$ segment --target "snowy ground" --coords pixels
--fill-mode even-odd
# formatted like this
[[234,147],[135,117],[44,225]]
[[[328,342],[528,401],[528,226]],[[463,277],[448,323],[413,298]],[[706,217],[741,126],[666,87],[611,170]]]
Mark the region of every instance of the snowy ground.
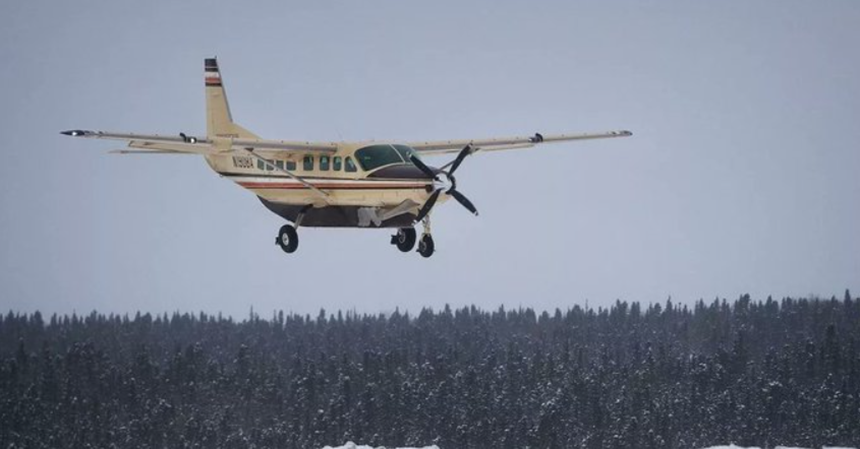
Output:
[[[375,448],[370,446],[362,445],[357,445],[352,442],[347,442],[345,445],[336,447],[326,446],[322,449],[439,449],[439,447],[434,445],[421,448],[391,448],[379,447]],[[759,447],[744,447],[733,445],[728,445],[726,446],[714,446],[703,449],[762,449]],[[822,449],[857,449],[859,448],[847,447],[824,446]],[[785,446],[776,446],[776,449],[810,449],[808,448],[801,448]]]
[[[439,449],[439,447],[434,445],[421,448],[391,448],[379,447],[375,448],[370,446],[362,445],[357,445],[352,442],[347,442],[345,445],[336,447],[326,446],[322,449]],[[714,446],[702,449],[762,449],[759,447],[744,447],[733,445],[728,445],[726,446]],[[825,446],[821,449],[857,449],[859,448],[847,447]],[[803,448],[784,446],[776,446],[776,449],[810,449],[808,448]]]
[[[726,446],[715,446],[703,449],[762,449],[757,447],[742,447],[734,445],[730,445]],[[829,446],[825,446],[821,449],[856,449],[858,448],[841,447]],[[801,448],[785,446],[776,446],[776,449],[810,449],[808,448]]]
[[344,445],[335,447],[330,446],[326,446],[322,449],[439,449],[439,447],[434,445],[421,448],[386,448],[381,446],[376,448],[370,446],[362,445],[357,445],[352,442],[348,442]]

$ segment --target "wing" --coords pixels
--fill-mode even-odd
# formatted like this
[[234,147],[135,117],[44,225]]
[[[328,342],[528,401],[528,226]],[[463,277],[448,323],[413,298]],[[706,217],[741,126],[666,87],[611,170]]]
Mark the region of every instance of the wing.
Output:
[[307,153],[311,152],[334,153],[337,147],[330,144],[317,144],[306,142],[271,141],[258,139],[201,139],[181,133],[179,137],[156,135],[146,135],[126,133],[111,133],[98,131],[76,130],[62,131],[61,133],[68,136],[129,141],[128,146],[135,150],[115,150],[110,153],[119,154],[194,154],[208,155],[238,153],[251,156],[275,170],[279,171],[296,180],[326,199],[329,195],[298,176],[273,164],[267,157],[274,153],[293,152]]
[[222,154],[237,151],[245,152],[250,151],[269,157],[274,157],[298,153],[313,153],[330,154],[337,151],[337,143],[288,141],[256,139],[241,139],[235,138],[215,139],[199,138],[181,133],[177,136],[151,135],[82,130],[69,130],[60,133],[68,136],[90,138],[127,141],[129,147],[139,151],[122,150],[115,152],[122,154],[138,153],[142,152],[154,154]]
[[566,134],[552,135],[544,135],[537,133],[532,136],[464,140],[410,142],[406,143],[422,155],[430,155],[460,152],[466,145],[471,145],[475,151],[491,151],[529,148],[542,143],[622,137],[632,136],[630,131],[622,130],[597,133]]

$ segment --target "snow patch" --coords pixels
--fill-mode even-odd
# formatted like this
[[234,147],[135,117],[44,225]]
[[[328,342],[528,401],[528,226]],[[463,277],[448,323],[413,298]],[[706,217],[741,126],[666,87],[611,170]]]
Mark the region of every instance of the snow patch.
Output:
[[399,448],[388,448],[381,446],[375,448],[371,446],[361,445],[357,445],[352,442],[347,442],[345,445],[336,447],[328,446],[323,447],[322,449],[439,449],[439,447],[435,445],[431,446],[427,446],[420,448],[405,447]]
[[737,446],[733,444],[730,445],[716,446],[705,448],[702,449],[762,449],[759,447],[745,447]]
[[[759,447],[745,447],[737,446],[732,444],[725,446],[714,446],[702,449],[762,449]],[[821,449],[856,449],[858,448],[846,447],[841,447],[825,446]],[[786,446],[776,446],[775,449],[809,449],[807,448],[794,447]]]

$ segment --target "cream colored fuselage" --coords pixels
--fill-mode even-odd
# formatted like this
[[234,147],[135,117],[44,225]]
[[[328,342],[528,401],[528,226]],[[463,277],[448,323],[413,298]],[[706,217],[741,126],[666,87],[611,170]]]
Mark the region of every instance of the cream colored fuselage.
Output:
[[[330,156],[292,154],[280,159],[269,159],[274,164],[286,167],[288,163],[294,164],[289,171],[324,192],[327,196],[321,195],[288,176],[247,156],[217,155],[206,156],[206,161],[213,170],[263,199],[274,203],[299,206],[312,205],[317,208],[333,206],[348,206],[382,208],[393,208],[409,200],[419,206],[427,200],[432,190],[428,191],[428,186],[432,186],[432,180],[423,177],[417,169],[415,178],[390,178],[373,176],[378,172],[394,165],[402,165],[414,168],[411,164],[391,164],[366,172],[358,165],[354,151],[376,142],[357,144],[346,144]],[[313,158],[313,168],[308,171],[304,163],[306,157]],[[347,158],[352,160],[356,171],[347,171]],[[328,170],[323,170],[320,163],[322,158],[328,158]],[[340,158],[339,170],[335,170],[334,158]],[[448,199],[443,195],[438,202],[443,202]],[[417,212],[416,206],[412,212]]]

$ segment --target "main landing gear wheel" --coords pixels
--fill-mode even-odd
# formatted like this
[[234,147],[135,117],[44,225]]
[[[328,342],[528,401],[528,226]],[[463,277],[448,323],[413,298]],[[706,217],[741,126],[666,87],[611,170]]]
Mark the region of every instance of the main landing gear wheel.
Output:
[[397,246],[398,249],[402,252],[409,252],[414,248],[416,241],[416,232],[414,228],[401,228],[396,235],[393,235],[391,239],[391,243]]
[[277,239],[276,237],[276,242],[285,253],[293,253],[298,248],[299,241],[296,229],[288,224],[281,227]]
[[424,257],[428,258],[433,255],[435,249],[435,245],[432,236],[429,234],[424,234],[419,242],[418,247],[418,253]]

